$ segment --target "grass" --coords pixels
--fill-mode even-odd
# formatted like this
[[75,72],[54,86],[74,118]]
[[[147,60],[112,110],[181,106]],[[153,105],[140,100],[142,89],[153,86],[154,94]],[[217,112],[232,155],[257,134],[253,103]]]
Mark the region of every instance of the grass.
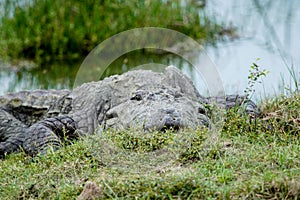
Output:
[[224,28],[203,14],[199,15],[199,12],[204,13],[203,8],[196,7],[192,1],[187,1],[185,6],[182,5],[180,0],[170,1],[161,0],[145,1],[128,1],[122,0],[100,1],[91,0],[85,1],[74,1],[70,0],[62,1],[38,0],[22,1],[24,0],[7,0],[0,3],[4,10],[2,19],[0,22],[0,57],[15,59],[26,58],[33,59],[37,62],[59,59],[63,60],[71,58],[72,59],[84,56],[100,43],[104,40],[116,34],[126,30],[142,27],[162,27],[176,30],[196,39],[213,43],[219,38]]
[[83,199],[93,196],[102,199],[241,199],[300,199],[300,161],[299,157],[300,147],[300,118],[299,114],[300,102],[300,96],[298,92],[286,97],[282,97],[266,101],[261,104],[262,117],[251,121],[248,116],[241,116],[236,110],[232,110],[227,113],[227,118],[219,139],[204,152],[206,142],[211,135],[211,130],[201,129],[193,131],[185,130],[179,133],[168,132],[143,134],[133,130],[122,132],[109,130],[100,135],[91,136],[76,142],[72,145],[66,145],[59,151],[34,159],[22,153],[8,155],[6,159],[0,161],[0,191],[2,199],[74,199],[81,194],[79,199]]

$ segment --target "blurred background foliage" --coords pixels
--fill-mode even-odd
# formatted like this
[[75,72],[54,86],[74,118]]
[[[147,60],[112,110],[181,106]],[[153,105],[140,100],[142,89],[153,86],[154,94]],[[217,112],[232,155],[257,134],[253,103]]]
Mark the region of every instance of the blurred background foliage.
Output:
[[202,42],[208,42],[213,44],[221,35],[223,28],[212,19],[209,19],[205,14],[203,7],[205,1],[157,0],[112,0],[108,1],[104,0],[87,0],[83,1],[77,0],[6,0],[0,2],[2,9],[2,15],[0,23],[0,57],[7,59],[18,59],[23,58],[32,59],[38,63],[42,61],[63,60],[80,58],[86,55],[97,45],[109,37],[126,30],[139,27],[163,27],[179,31]]

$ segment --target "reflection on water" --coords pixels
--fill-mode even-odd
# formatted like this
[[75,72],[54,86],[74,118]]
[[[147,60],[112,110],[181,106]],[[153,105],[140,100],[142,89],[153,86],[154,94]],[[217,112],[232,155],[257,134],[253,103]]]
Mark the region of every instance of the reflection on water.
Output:
[[295,89],[293,81],[290,75],[289,68],[293,68],[299,79],[300,58],[299,54],[300,50],[300,42],[299,38],[300,26],[300,1],[292,0],[258,0],[242,1],[228,0],[224,1],[220,0],[207,1],[208,5],[208,12],[218,19],[222,19],[231,22],[234,26],[238,27],[238,32],[240,39],[230,42],[219,43],[216,48],[207,47],[207,51],[218,67],[223,78],[227,93],[242,92],[247,85],[247,79],[249,66],[258,58],[260,58],[259,64],[270,72],[264,80],[263,85],[259,85],[256,89],[256,97],[262,97],[282,93],[284,87]]
[[57,63],[42,67],[42,68],[27,69],[25,68],[20,69],[9,67],[1,67],[2,64],[0,62],[0,95],[6,92],[13,92],[22,90],[39,89],[49,89],[53,88],[58,89],[69,88],[72,86],[75,75],[79,65],[78,63]]
[[[212,61],[217,65],[227,93],[238,93],[242,94],[247,85],[247,79],[249,66],[259,58],[258,64],[270,72],[264,80],[263,85],[257,85],[255,96],[258,98],[283,92],[283,87],[288,87],[295,88],[290,75],[289,68],[293,67],[299,79],[300,47],[300,42],[298,38],[300,30],[300,1],[292,0],[251,0],[247,1],[225,0],[211,0],[207,2],[207,12],[218,20],[230,22],[234,26],[238,28],[238,39],[219,42],[216,47],[208,46],[205,48]],[[16,71],[11,69],[1,69],[0,74],[0,95],[8,91],[17,91],[25,89],[46,88],[44,89],[53,88],[59,89],[64,88],[71,88],[80,63],[65,64],[56,64],[38,69]],[[156,55],[150,54],[144,55],[139,51],[126,54],[111,64],[109,68],[105,71],[104,76],[124,72],[141,65],[149,63],[158,63],[164,65],[174,65],[181,69],[193,79],[201,93],[207,94],[207,89],[200,75],[195,72],[190,64],[176,55]],[[201,58],[200,53],[195,59],[201,63]]]
[[[0,95],[6,92],[13,92],[22,90],[37,89],[61,89],[65,88],[69,89],[73,87],[75,77],[81,63],[80,62],[71,64],[65,63],[57,63],[42,67],[45,69],[28,69],[30,70],[23,69],[19,71],[8,68],[2,69],[0,64],[0,85],[2,86],[0,89]],[[130,70],[143,69],[150,69],[156,71],[163,71],[163,68],[170,65],[176,66],[182,70],[183,72],[194,80],[199,90],[208,93],[205,84],[200,75],[193,70],[193,66],[185,60],[178,56],[173,54],[163,54],[159,55],[151,53],[146,53],[142,50],[138,50],[126,54],[120,57],[108,66],[100,78],[98,79],[102,79],[108,76],[116,74],[121,74]],[[96,70],[94,73],[98,73]]]

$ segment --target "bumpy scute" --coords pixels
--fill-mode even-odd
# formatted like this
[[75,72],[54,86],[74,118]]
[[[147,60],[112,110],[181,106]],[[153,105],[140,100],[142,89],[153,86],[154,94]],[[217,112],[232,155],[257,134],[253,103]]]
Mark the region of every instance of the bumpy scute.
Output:
[[147,131],[172,129],[176,130],[184,128],[195,128],[201,126],[211,126],[207,105],[214,104],[221,108],[228,108],[243,104],[247,113],[255,116],[259,114],[257,106],[251,101],[242,96],[232,95],[225,97],[217,97],[205,98],[198,93],[191,80],[174,67],[167,67],[164,73],[155,72],[147,70],[130,71],[122,75],[117,75],[106,78],[102,81],[86,83],[72,91],[66,90],[44,90],[26,91],[8,94],[0,97],[0,156],[22,149],[29,155],[44,154],[51,149],[59,149],[63,142],[110,128],[119,129],[135,128]]

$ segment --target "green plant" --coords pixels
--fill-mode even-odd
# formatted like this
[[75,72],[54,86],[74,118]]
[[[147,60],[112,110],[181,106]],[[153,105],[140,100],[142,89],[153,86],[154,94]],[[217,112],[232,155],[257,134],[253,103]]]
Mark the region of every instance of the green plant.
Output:
[[[255,89],[254,88],[256,83],[261,83],[260,79],[265,76],[270,72],[264,69],[260,69],[262,68],[254,62],[250,67],[248,78],[248,83],[247,87],[244,91],[245,95],[249,98],[251,98],[251,97],[255,91]],[[258,61],[259,59],[255,60]]]
[[84,56],[92,50],[97,45],[104,40],[118,33],[129,29],[148,26],[170,28],[181,32],[201,41],[213,42],[220,37],[222,27],[204,15],[199,16],[200,9],[195,7],[191,1],[188,1],[186,5],[182,6],[180,0],[170,1],[159,0],[149,1],[128,1],[122,0],[100,1],[91,0],[83,1],[74,1],[70,0],[62,1],[38,0],[25,1],[21,0],[7,1],[0,2],[4,9],[4,15],[0,23],[0,57],[20,58],[24,57],[34,59],[41,62],[47,60],[73,58]]
[[300,74],[297,74],[297,70],[295,69],[293,65],[291,67],[287,66],[287,70],[289,71],[290,76],[290,80],[288,80],[289,85],[286,85],[286,79],[285,81],[283,76],[282,79],[282,91],[281,93],[286,95],[290,95],[294,93],[294,92],[299,93],[300,91],[300,86],[299,88],[300,82]]

